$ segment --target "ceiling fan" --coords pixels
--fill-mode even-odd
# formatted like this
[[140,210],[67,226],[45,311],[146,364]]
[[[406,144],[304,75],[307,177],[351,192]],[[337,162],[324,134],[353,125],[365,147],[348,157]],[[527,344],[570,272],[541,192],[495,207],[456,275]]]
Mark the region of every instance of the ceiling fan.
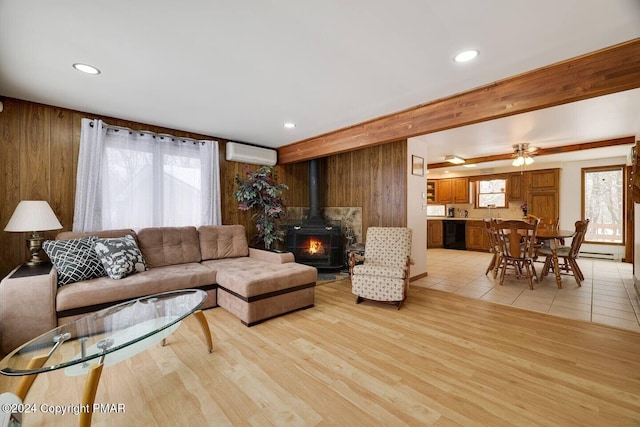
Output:
[[530,147],[528,143],[521,143],[512,145],[514,152],[513,156],[514,160],[511,165],[518,167],[519,166],[529,165],[534,162],[533,158],[536,154],[539,148],[537,147]]

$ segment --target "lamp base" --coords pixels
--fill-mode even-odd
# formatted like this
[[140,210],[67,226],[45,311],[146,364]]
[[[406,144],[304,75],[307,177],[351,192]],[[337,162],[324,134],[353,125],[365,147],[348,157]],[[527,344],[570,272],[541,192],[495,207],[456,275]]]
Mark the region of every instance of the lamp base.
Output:
[[26,239],[27,247],[31,255],[30,259],[24,264],[30,266],[39,265],[46,262],[46,259],[41,258],[40,253],[44,239],[37,233],[39,232],[33,231],[30,238]]

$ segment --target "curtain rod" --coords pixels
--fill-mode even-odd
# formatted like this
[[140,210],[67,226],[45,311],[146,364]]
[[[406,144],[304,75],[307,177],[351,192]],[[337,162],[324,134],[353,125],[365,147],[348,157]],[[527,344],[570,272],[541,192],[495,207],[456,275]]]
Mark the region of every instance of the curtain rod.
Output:
[[[161,134],[155,133],[151,131],[136,131],[129,128],[114,125],[110,125],[102,121],[102,127],[109,130],[130,132],[128,134],[138,133],[141,135],[147,134],[152,136],[154,138],[158,138],[162,139],[166,138],[172,141],[181,140],[186,141],[190,141],[194,143],[203,143],[212,141],[214,140],[205,140],[197,139],[186,137],[179,137],[168,134]],[[90,127],[94,127],[94,121],[89,123]]]

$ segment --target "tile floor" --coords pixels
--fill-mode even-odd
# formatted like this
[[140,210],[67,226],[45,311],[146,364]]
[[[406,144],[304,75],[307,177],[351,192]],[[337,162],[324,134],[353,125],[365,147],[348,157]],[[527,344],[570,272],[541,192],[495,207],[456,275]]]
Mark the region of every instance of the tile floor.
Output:
[[[640,332],[640,300],[633,287],[632,264],[604,260],[580,258],[578,262],[585,277],[582,287],[578,287],[573,276],[563,276],[563,288],[558,290],[553,273],[546,277],[538,283],[534,282],[534,290],[530,290],[526,279],[505,278],[504,286],[499,286],[499,280],[493,278],[491,273],[484,275],[491,258],[490,253],[441,249],[428,249],[427,254],[427,277],[414,281],[411,285],[434,289],[525,309],[543,312],[553,315],[599,323]],[[538,274],[542,267],[542,263],[535,263]]]

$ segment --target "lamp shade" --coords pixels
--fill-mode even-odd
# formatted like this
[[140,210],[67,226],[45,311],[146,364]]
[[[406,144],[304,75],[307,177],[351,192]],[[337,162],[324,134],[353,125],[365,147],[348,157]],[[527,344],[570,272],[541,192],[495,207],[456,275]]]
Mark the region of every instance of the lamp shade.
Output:
[[52,209],[46,201],[41,201],[23,200],[17,206],[4,231],[13,232],[25,232],[55,230],[63,228]]

